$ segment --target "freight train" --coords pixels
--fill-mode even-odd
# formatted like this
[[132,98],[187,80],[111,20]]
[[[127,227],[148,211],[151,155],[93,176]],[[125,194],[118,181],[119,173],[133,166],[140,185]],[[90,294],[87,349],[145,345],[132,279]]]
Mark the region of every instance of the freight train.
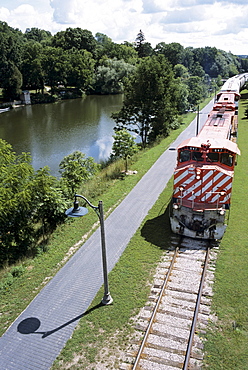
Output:
[[174,184],[172,202],[170,213],[170,218],[171,228],[174,233],[194,238],[218,240],[222,238],[226,228],[229,214],[234,168],[236,161],[236,157],[240,152],[236,142],[238,122],[238,101],[240,97],[240,91],[248,79],[248,73],[244,73],[233,77],[227,80],[218,93],[214,104],[212,110],[198,135],[182,142],[177,149],[177,164],[174,173]]

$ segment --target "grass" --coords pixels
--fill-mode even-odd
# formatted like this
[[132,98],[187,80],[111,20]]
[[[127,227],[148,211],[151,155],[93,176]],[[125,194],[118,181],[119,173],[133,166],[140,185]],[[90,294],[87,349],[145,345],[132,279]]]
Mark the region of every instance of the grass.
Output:
[[247,236],[248,214],[248,204],[247,200],[248,188],[248,164],[247,128],[248,120],[243,118],[245,109],[248,107],[247,99],[248,95],[248,91],[243,91],[243,98],[240,103],[239,108],[239,129],[238,144],[241,151],[241,155],[238,159],[238,165],[235,169],[234,184],[232,196],[232,202],[229,225],[223,238],[220,244],[220,250],[217,262],[215,277],[213,304],[213,310],[217,317],[217,324],[212,323],[206,337],[206,368],[213,370],[246,370],[248,361],[248,255],[248,241]]

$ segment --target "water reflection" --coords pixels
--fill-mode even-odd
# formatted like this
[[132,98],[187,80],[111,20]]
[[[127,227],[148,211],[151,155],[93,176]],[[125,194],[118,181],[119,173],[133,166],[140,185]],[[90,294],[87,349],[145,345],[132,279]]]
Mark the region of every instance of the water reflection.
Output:
[[36,170],[47,165],[49,166],[53,175],[58,175],[58,166],[63,157],[71,153],[76,150],[79,150],[88,156],[92,156],[98,163],[102,160],[107,159],[111,151],[113,139],[112,140],[114,122],[110,117],[111,113],[117,111],[121,108],[123,96],[119,95],[113,96],[88,96],[81,99],[69,100],[53,104],[46,104],[22,107],[13,110],[0,115],[0,137],[10,143],[15,151],[19,154],[24,151],[32,154],[32,165]]

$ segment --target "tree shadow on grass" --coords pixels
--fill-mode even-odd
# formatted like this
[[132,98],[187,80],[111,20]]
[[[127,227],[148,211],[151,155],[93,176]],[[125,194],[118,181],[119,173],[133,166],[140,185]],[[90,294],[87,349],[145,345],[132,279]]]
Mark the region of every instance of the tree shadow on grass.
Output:
[[169,204],[165,210],[164,213],[152,219],[146,221],[144,225],[141,230],[141,235],[144,239],[152,244],[153,244],[164,250],[169,249],[171,246],[171,234],[172,234],[170,226],[169,214],[170,204]]

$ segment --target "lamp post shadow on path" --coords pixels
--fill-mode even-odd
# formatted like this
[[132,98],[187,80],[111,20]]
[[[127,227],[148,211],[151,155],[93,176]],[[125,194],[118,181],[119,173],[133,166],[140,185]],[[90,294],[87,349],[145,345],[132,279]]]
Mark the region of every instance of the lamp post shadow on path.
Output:
[[94,210],[98,217],[100,222],[101,236],[102,258],[103,269],[104,289],[104,295],[101,302],[104,305],[109,305],[113,303],[113,299],[110,294],[109,289],[108,281],[107,264],[106,250],[105,233],[104,223],[103,204],[100,200],[97,207],[91,204],[87,198],[79,194],[75,194],[74,204],[72,208],[66,210],[65,214],[69,217],[78,217],[85,216],[88,212],[88,208],[79,206],[79,201],[78,203],[77,198],[81,198]]

